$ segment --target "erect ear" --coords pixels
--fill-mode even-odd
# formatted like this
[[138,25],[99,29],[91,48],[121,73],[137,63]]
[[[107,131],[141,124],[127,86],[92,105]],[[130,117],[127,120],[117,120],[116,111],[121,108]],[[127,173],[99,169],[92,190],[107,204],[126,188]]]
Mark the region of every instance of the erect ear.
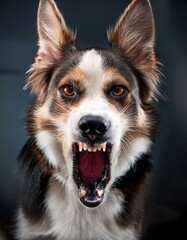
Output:
[[35,93],[39,99],[44,100],[47,95],[47,91],[51,74],[51,70],[55,63],[55,62],[59,60],[62,55],[63,57],[63,52],[66,46],[71,46],[75,41],[75,34],[70,30],[68,28],[54,1],[52,0],[40,0],[38,11],[38,17],[37,22],[39,41],[38,43],[39,47],[36,58],[34,63],[29,71],[30,74],[25,85],[24,89],[31,88],[31,92]]
[[46,65],[47,64],[51,64],[61,56],[61,52],[63,47],[69,43],[74,43],[75,39],[75,35],[72,31],[68,29],[62,16],[53,0],[40,0],[38,11],[37,26],[38,30],[39,42],[39,48],[36,59],[36,63],[40,66]]
[[149,103],[151,100],[157,93],[158,78],[157,71],[158,71],[157,66],[154,50],[155,33],[154,22],[151,6],[149,0],[133,0],[121,16],[113,29],[108,32],[108,39],[111,46],[114,47],[120,48],[133,66],[142,74],[145,81],[143,85],[149,89],[143,90],[143,102]]

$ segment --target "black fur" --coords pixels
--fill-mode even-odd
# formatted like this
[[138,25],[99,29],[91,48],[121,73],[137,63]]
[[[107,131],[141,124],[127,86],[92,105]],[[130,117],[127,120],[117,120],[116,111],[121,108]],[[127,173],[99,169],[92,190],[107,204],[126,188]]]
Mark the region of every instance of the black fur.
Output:
[[141,223],[143,215],[144,203],[143,199],[145,198],[145,190],[147,186],[150,181],[150,179],[152,171],[152,163],[150,159],[150,156],[146,154],[143,154],[137,161],[135,165],[131,167],[131,168],[124,176],[119,179],[114,183],[113,188],[117,188],[118,189],[123,193],[125,201],[123,203],[123,211],[121,211],[116,220],[121,227],[128,227],[133,222],[136,227],[136,229],[140,228]]
[[[33,220],[33,221],[40,220],[43,216],[45,212],[45,206],[44,201],[48,183],[50,177],[50,173],[46,172],[42,169],[40,165],[37,161],[38,161],[38,156],[42,157],[43,157],[43,154],[41,153],[39,149],[37,149],[32,140],[33,139],[29,139],[26,143],[21,152],[18,158],[20,169],[21,167],[20,171],[22,175],[22,183],[20,195],[22,209],[26,217]],[[38,153],[37,157],[36,155],[36,148]],[[35,149],[35,151],[32,150]]]

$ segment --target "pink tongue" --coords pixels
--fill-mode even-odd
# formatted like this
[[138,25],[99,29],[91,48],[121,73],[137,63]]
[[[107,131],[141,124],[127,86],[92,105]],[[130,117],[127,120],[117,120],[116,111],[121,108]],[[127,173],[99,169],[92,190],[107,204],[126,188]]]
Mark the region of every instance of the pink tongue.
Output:
[[105,164],[104,163],[104,153],[101,151],[94,152],[82,151],[80,154],[80,161],[79,168],[82,174],[82,178],[85,179],[91,179],[95,180],[101,177],[101,175],[104,169]]

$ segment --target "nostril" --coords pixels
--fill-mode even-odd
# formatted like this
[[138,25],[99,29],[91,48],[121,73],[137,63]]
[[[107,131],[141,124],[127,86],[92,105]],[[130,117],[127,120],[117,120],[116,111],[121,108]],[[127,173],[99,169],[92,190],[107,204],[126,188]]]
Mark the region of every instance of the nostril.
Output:
[[90,130],[90,128],[88,124],[84,122],[83,122],[79,124],[79,129],[83,132],[87,134],[89,134]]
[[107,130],[107,125],[103,123],[98,124],[95,128],[95,132],[97,135],[101,135],[105,133]]

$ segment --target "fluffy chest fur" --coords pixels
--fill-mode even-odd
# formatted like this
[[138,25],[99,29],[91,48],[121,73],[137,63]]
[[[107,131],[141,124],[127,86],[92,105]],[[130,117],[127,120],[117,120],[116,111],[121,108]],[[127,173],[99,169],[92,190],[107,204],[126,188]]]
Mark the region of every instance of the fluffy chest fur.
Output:
[[[111,240],[114,239],[135,239],[135,232],[132,226],[124,230],[121,230],[115,219],[121,211],[123,198],[119,192],[113,192],[103,205],[96,209],[89,210],[84,207],[78,202],[77,203],[76,195],[71,194],[71,196],[67,194],[68,190],[65,189],[66,187],[64,186],[64,191],[62,191],[61,186],[57,186],[49,191],[49,197],[47,202],[49,214],[51,215],[51,232],[57,236],[57,239],[82,239],[86,240],[91,239]],[[65,198],[64,195],[68,195]]]
[[23,230],[18,234],[18,239],[34,239],[41,236],[48,239],[65,240],[67,239],[78,240],[116,240],[124,239],[131,240],[137,239],[138,234],[133,225],[130,225],[123,229],[119,225],[116,220],[121,213],[126,211],[123,208],[123,204],[125,200],[123,194],[119,190],[113,189],[109,197],[105,201],[105,203],[96,209],[91,210],[83,207],[77,199],[76,194],[69,191],[69,183],[63,185],[54,179],[50,181],[45,203],[46,207],[46,212],[43,220],[34,224],[25,219],[24,213],[20,209],[19,218],[19,226]]

